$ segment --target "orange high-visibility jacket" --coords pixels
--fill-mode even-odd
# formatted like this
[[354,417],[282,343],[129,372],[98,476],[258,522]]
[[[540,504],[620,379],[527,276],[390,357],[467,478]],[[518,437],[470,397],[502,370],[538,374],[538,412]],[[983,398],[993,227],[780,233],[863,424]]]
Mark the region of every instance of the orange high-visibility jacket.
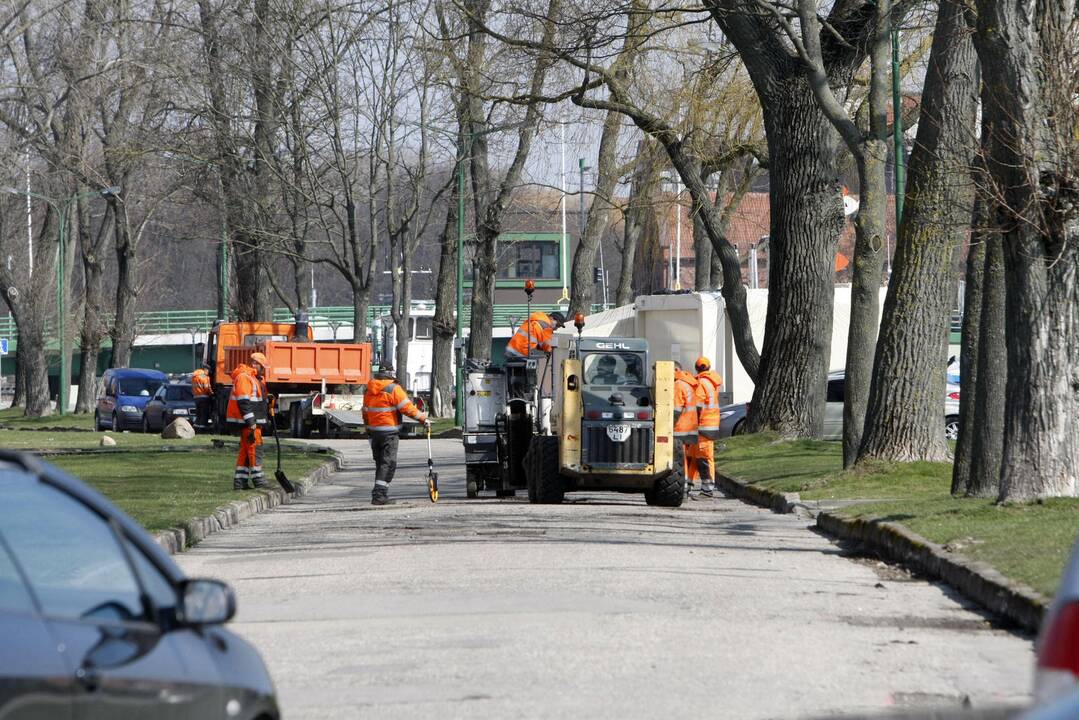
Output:
[[696,393],[698,384],[697,379],[689,372],[680,369],[675,371],[674,406],[674,434],[675,438],[684,442],[694,443],[698,442],[698,414]]
[[192,373],[191,378],[192,391],[195,397],[201,397],[210,396],[212,392],[210,377],[206,370],[199,368]]
[[702,438],[713,439],[719,439],[720,419],[719,390],[724,382],[719,374],[711,370],[707,370],[697,375],[698,432]]
[[527,322],[522,324],[518,329],[507,345],[506,354],[512,357],[527,357],[533,347],[548,353],[551,351],[550,341],[557,325],[546,313],[539,311],[531,314]]
[[233,384],[227,407],[227,423],[244,424],[251,427],[266,424],[267,410],[265,390],[254,369],[244,364],[240,364],[234,368],[231,374]]
[[420,422],[426,421],[426,414],[420,411],[409,398],[405,390],[392,379],[375,378],[369,383],[363,400],[363,413],[368,433],[395,433],[400,431],[402,422],[401,415],[402,413]]

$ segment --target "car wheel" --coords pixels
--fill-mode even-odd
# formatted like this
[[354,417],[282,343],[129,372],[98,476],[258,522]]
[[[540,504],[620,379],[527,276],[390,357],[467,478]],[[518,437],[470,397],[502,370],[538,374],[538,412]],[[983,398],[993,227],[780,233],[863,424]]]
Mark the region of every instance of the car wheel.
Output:
[[957,441],[959,436],[959,420],[958,416],[948,416],[945,420],[945,436],[947,440],[953,441]]
[[112,430],[119,432],[121,428],[119,420],[117,413],[114,412],[112,415],[112,424],[111,426]]
[[94,417],[94,428],[96,432],[100,432],[104,430],[104,428],[101,422],[100,416],[99,412],[95,410]]
[[738,421],[732,431],[732,435],[743,435],[747,433],[747,429],[746,420],[743,419]]

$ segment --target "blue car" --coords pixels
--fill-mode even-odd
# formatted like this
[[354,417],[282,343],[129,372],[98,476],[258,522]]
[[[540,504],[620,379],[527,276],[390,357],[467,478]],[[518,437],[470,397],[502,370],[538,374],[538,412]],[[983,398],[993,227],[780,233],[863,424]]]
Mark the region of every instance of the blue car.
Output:
[[167,376],[162,371],[147,369],[118,368],[107,370],[103,378],[104,395],[97,399],[94,422],[95,429],[99,431],[109,429],[117,431],[142,429],[145,407],[161,386],[167,382]]

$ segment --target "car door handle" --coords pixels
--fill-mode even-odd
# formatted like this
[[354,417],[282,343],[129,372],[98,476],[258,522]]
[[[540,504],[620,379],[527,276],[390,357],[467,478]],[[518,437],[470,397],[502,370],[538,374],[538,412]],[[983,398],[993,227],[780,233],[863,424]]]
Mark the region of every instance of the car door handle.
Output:
[[100,675],[94,670],[86,667],[82,667],[75,671],[75,677],[78,682],[86,692],[94,692],[98,690],[100,686]]

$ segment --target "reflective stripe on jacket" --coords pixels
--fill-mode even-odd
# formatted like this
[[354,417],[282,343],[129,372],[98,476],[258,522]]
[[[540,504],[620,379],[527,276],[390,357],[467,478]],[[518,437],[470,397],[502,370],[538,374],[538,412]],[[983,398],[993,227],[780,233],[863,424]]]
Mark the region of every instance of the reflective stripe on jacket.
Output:
[[697,375],[698,384],[697,391],[698,417],[698,429],[700,436],[710,439],[719,439],[720,420],[719,390],[723,383],[722,379],[715,371],[708,370]]
[[401,417],[402,413],[420,422],[426,420],[426,415],[414,405],[403,388],[391,379],[376,378],[369,383],[363,399],[363,412],[367,433],[395,433],[400,431],[402,422]]
[[692,374],[684,370],[675,370],[674,404],[674,438],[690,443],[696,443],[698,439],[698,415],[696,393],[698,382]]
[[227,422],[252,426],[265,424],[267,416],[267,406],[265,389],[254,368],[240,363],[232,372],[233,384],[227,407]]
[[212,392],[210,377],[206,371],[200,368],[194,371],[191,376],[192,393],[196,398],[201,397],[210,396]]
[[531,314],[527,322],[522,324],[518,329],[507,345],[506,354],[510,356],[527,357],[531,349],[536,348],[544,352],[551,352],[550,341],[554,333],[556,324],[546,313],[538,311]]

